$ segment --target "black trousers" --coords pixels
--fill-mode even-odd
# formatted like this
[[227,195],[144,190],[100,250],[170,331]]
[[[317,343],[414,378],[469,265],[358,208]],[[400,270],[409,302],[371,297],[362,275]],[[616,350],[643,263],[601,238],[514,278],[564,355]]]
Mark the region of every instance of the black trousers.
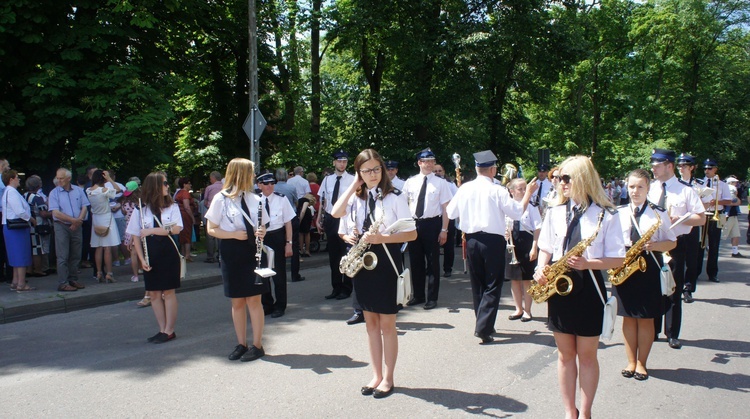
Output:
[[[700,227],[694,226],[690,232],[686,236],[685,255],[686,267],[685,276],[684,291],[695,292],[696,290],[697,280],[700,273],[699,265],[701,257],[699,257],[700,245]],[[675,291],[678,292],[682,290],[678,289]]]
[[413,295],[414,299],[420,301],[425,299],[425,283],[427,286],[427,290],[426,301],[437,301],[439,292],[440,271],[439,248],[438,238],[442,225],[442,217],[438,217],[416,220],[417,239],[409,243],[409,252],[413,289]]
[[340,261],[346,252],[346,247],[345,242],[338,236],[338,231],[340,219],[332,218],[324,224],[324,228],[327,238],[327,249],[329,256],[329,263],[331,271],[331,285],[333,294],[340,294],[351,295],[353,287],[351,279],[340,273],[339,268]]
[[[706,261],[706,273],[709,278],[716,278],[718,274],[718,260],[721,235],[721,228],[718,226],[716,221],[710,220],[711,216],[707,216],[708,224],[707,222],[708,227],[706,245],[708,249],[708,255]],[[699,276],[702,271],[705,249],[699,246],[698,261],[698,265],[697,272]]]
[[448,230],[446,243],[442,246],[443,252],[443,271],[448,272],[452,271],[454,262],[455,252],[455,239],[456,233],[455,220],[450,220],[448,226]]
[[488,335],[493,333],[498,309],[505,268],[505,259],[498,255],[504,255],[506,250],[506,243],[503,237],[499,235],[483,233],[466,234],[467,244],[467,260],[472,290],[473,303],[476,319],[475,332],[479,334]]
[[283,228],[268,232],[264,238],[264,245],[271,247],[274,251],[274,269],[276,275],[267,279],[272,281],[270,290],[262,295],[262,304],[265,312],[271,312],[276,310],[285,311],[287,304],[287,287],[286,264],[286,258],[284,253],[286,242],[286,237],[285,228]]
[[300,276],[300,262],[299,243],[299,239],[300,221],[298,217],[294,217],[291,222],[292,228],[292,242],[293,254],[291,260],[291,269],[292,279],[297,280]]
[[[667,338],[679,338],[681,328],[682,308],[682,291],[685,285],[686,259],[686,247],[691,239],[689,234],[684,234],[677,238],[676,247],[669,252],[672,257],[670,264],[676,285],[675,292],[668,298],[664,320],[664,332]],[[662,316],[654,317],[655,331],[656,336],[662,331]]]

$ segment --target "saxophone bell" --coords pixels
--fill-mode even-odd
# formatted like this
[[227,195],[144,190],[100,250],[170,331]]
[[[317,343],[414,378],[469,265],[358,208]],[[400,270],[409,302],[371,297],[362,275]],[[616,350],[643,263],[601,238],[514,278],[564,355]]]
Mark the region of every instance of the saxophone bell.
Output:
[[570,294],[573,288],[573,282],[571,278],[567,275],[561,275],[553,288],[556,293],[561,296],[566,296]]
[[376,254],[372,251],[368,251],[363,254],[362,259],[362,264],[365,270],[371,270],[375,269],[378,263],[378,259]]

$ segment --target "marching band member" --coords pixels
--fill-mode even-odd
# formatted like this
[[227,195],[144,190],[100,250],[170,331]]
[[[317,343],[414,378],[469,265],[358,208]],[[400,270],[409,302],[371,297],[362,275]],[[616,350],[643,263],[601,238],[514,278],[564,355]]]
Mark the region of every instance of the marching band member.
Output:
[[649,188],[650,174],[642,169],[631,171],[626,180],[630,204],[617,207],[627,250],[640,240],[641,236],[655,227],[659,218],[661,223],[639,255],[645,260],[647,267],[645,273],[635,268],[633,273],[623,282],[613,287],[613,293],[618,299],[618,315],[623,317],[623,333],[628,366],[620,372],[626,378],[633,377],[637,380],[648,380],[647,361],[653,342],[654,328],[653,318],[661,315],[663,311],[663,300],[660,284],[660,271],[663,264],[662,253],[673,249],[676,244],[676,237],[670,228],[671,222],[665,210],[646,200]]
[[699,247],[697,276],[701,274],[705,252],[704,247],[708,247],[708,255],[706,259],[706,273],[710,282],[719,282],[718,275],[718,261],[722,224],[714,219],[715,213],[719,219],[722,215],[724,206],[732,205],[732,197],[728,184],[722,180],[718,180],[718,185],[714,184],[714,178],[718,179],[718,165],[715,159],[709,158],[704,161],[704,172],[705,176],[703,180],[705,187],[716,190],[718,187],[718,198],[716,193],[701,198],[705,208],[705,214],[706,218],[704,228],[707,228],[705,246]]
[[558,205],[549,208],[543,222],[539,239],[539,256],[534,278],[539,284],[544,285],[555,278],[546,278],[543,269],[551,262],[559,259],[582,240],[597,234],[592,244],[584,250],[581,256],[571,256],[566,263],[571,270],[567,274],[573,282],[572,292],[567,296],[554,295],[548,299],[549,326],[553,333],[558,350],[558,380],[567,418],[579,417],[576,407],[576,384],[577,378],[581,389],[581,404],[580,417],[589,417],[599,380],[599,368],[597,356],[599,337],[602,331],[604,306],[602,299],[606,300],[604,280],[600,271],[621,266],[625,252],[620,220],[605,193],[598,174],[589,158],[581,155],[567,158],[560,166],[560,185]]
[[[360,269],[352,278],[355,294],[364,314],[374,378],[361,389],[361,394],[381,398],[389,396],[395,388],[394,373],[398,352],[398,345],[396,325],[397,303],[397,278],[403,269],[400,254],[400,243],[414,240],[418,234],[413,228],[391,233],[384,230],[398,220],[411,217],[405,195],[393,187],[388,177],[384,175],[385,165],[381,157],[375,150],[365,149],[354,160],[355,181],[348,187],[334,206],[331,215],[340,219],[339,234],[342,240],[353,246],[362,243],[370,244],[368,251],[375,253],[378,262],[372,270]],[[378,228],[372,233],[373,225]]]
[[466,234],[468,265],[472,289],[473,305],[476,318],[475,335],[483,344],[492,342],[504,273],[504,258],[498,256],[506,253],[506,243],[503,237],[506,230],[506,216],[519,221],[538,185],[533,181],[526,186],[526,190],[520,202],[512,199],[505,187],[495,184],[493,180],[497,173],[497,157],[489,150],[474,153],[477,174],[477,178],[462,185],[448,205],[446,210],[449,218],[458,220],[458,228]]
[[[696,285],[699,272],[698,268],[699,264],[700,236],[701,230],[701,226],[693,226],[688,234],[688,238],[685,242],[685,259],[686,267],[684,277],[684,290],[676,290],[676,292],[682,291],[683,298],[685,303],[693,303],[692,293],[696,292]],[[680,182],[694,189],[699,198],[705,189],[703,179],[698,179],[694,177],[693,172],[696,166],[696,161],[694,157],[685,153],[681,153],[676,160],[676,165],[680,174]]]

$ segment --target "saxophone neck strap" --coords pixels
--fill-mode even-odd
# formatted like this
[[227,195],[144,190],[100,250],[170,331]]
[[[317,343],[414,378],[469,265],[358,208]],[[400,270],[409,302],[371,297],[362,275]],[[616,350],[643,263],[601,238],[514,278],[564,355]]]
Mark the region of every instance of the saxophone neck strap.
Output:
[[398,270],[393,258],[388,248],[385,243],[381,243],[395,271],[397,276],[401,274]]

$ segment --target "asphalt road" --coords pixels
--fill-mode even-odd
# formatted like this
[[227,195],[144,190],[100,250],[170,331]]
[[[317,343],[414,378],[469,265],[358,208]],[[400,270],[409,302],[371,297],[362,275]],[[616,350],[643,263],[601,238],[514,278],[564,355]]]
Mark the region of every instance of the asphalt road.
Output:
[[[495,343],[481,346],[473,335],[473,315],[467,275],[459,274],[443,280],[438,308],[427,312],[418,306],[402,310],[398,317],[400,351],[395,377],[396,391],[391,397],[379,400],[358,394],[371,377],[364,325],[347,326],[343,321],[351,315],[350,300],[331,301],[321,298],[329,292],[328,267],[319,265],[305,270],[306,282],[288,284],[290,304],[284,317],[277,319],[266,318],[264,344],[267,356],[251,363],[231,362],[226,357],[236,344],[230,316],[230,305],[219,285],[180,294],[177,339],[162,345],[149,344],[144,341],[158,330],[151,310],[135,308],[135,300],[0,325],[0,415],[5,418],[61,417],[219,417],[242,416],[284,418],[315,417],[461,417],[470,416],[550,418],[564,416],[558,391],[554,341],[544,325],[546,306],[535,306],[534,321],[526,323],[506,320],[512,309],[509,283],[504,285]],[[653,346],[648,366],[651,378],[643,383],[619,375],[626,362],[618,318],[614,339],[600,344],[601,377],[592,415],[611,418],[654,417],[726,418],[747,417],[750,403],[750,337],[747,326],[750,291],[750,259],[731,259],[725,243],[720,257],[721,283],[699,282],[694,304],[685,304],[680,350],[670,349],[663,339]]]

